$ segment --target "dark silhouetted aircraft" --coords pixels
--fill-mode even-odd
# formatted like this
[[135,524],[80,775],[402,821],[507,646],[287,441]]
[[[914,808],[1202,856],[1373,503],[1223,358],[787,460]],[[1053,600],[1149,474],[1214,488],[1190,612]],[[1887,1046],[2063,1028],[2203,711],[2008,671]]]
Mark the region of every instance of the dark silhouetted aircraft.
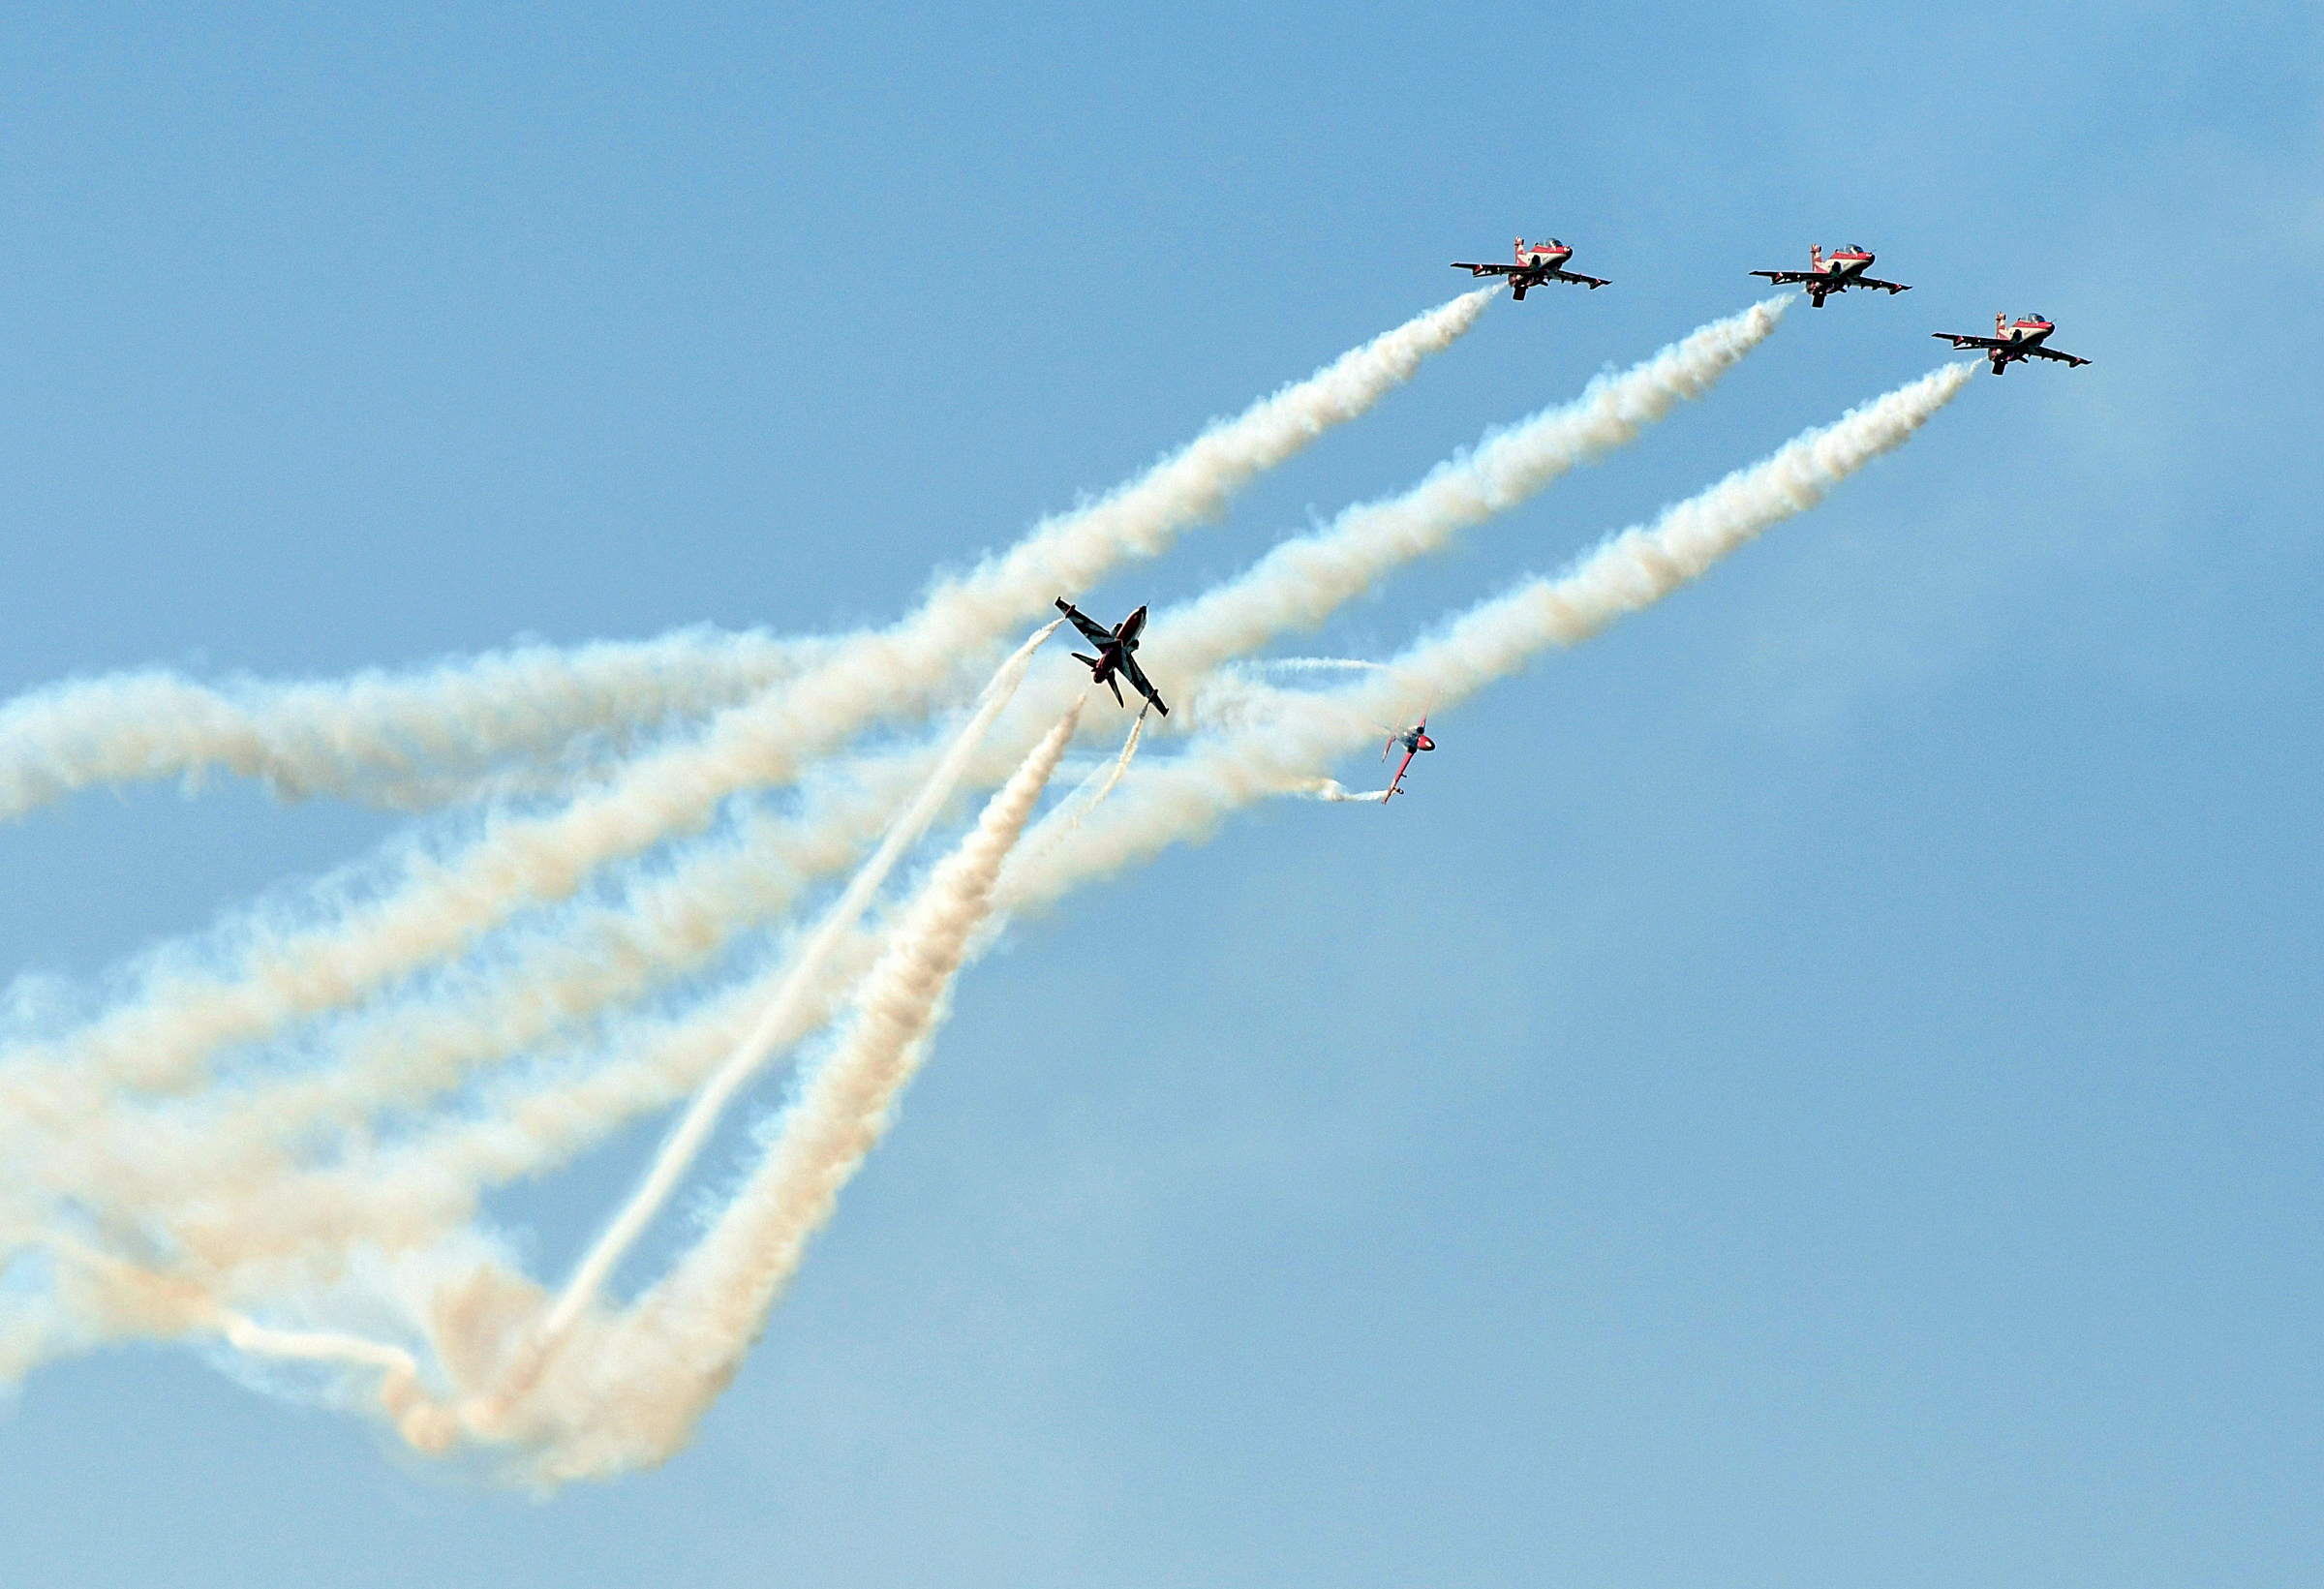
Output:
[[1169,709],[1151,683],[1145,677],[1134,657],[1147,617],[1147,607],[1142,605],[1111,631],[1086,616],[1062,596],[1055,604],[1100,652],[1096,657],[1073,654],[1092,670],[1093,682],[1110,685],[1118,704],[1125,704],[1118,680],[1124,679],[1160,713],[1167,717]]

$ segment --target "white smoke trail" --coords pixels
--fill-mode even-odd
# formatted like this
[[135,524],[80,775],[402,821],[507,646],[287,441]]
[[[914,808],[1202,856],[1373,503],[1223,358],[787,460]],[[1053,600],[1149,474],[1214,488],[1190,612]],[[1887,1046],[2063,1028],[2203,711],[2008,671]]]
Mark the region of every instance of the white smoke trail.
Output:
[[[1490,434],[1476,448],[1439,467],[1411,492],[1346,510],[1322,533],[1280,545],[1246,574],[1184,608],[1169,611],[1148,630],[1158,638],[1152,650],[1166,657],[1197,698],[1228,657],[1263,643],[1283,629],[1312,623],[1404,561],[1439,547],[1460,528],[1523,502],[1569,469],[1628,442],[1685,399],[1699,396],[1773,331],[1789,299],[1777,297],[1705,326],[1636,366],[1595,380],[1579,398]],[[1116,786],[1137,746],[1137,728],[1097,797],[1070,799],[1047,819],[1026,843],[1027,857],[1043,854]],[[1047,715],[1062,703],[1063,687],[1030,691],[1029,710]],[[1293,658],[1289,665],[1341,665],[1392,677],[1382,665],[1332,658]],[[1214,689],[1206,712],[1216,722],[1227,704]],[[402,1052],[442,1054],[445,1049],[422,1046]],[[1398,680],[1399,694],[1418,694],[1409,681]],[[321,1085],[344,1089],[348,1075]],[[527,981],[527,1008],[537,1008]],[[836,811],[819,820],[844,822]]]
[[758,1025],[705,1085],[657,1155],[645,1180],[580,1264],[544,1324],[543,1335],[550,1344],[595,1298],[602,1284],[676,1188],[731,1099],[765,1064],[777,1040],[792,1027],[802,1010],[813,997],[827,963],[862,916],[899,860],[916,842],[949,797],[989,729],[1008,704],[1035,652],[1062,621],[1058,619],[1039,630],[1007,661],[987,688],[983,702],[882,845],[818,925]]
[[1260,659],[1250,665],[1263,670],[1296,672],[1385,671],[1386,664],[1358,658],[1325,657],[1275,657]]
[[547,1441],[536,1461],[540,1479],[561,1481],[665,1459],[689,1434],[701,1412],[723,1387],[798,1265],[809,1238],[830,1218],[841,1191],[889,1127],[897,1098],[917,1070],[970,942],[991,909],[994,882],[1071,739],[1081,708],[1078,700],[989,804],[975,828],[934,871],[857,993],[853,1018],[830,1054],[805,1076],[757,1167],[701,1240],[630,1312],[593,1341],[599,1353],[559,1361],[512,1426],[506,1407],[472,1403],[471,1417],[483,1432]]
[[[1371,739],[1378,717],[1394,714],[1416,682],[1439,700],[1458,699],[1552,645],[1575,643],[1623,614],[1651,604],[1780,519],[1813,505],[1838,481],[1904,440],[1965,385],[1971,366],[1952,366],[1870,405],[1666,513],[1656,524],[1615,536],[1561,579],[1533,582],[1481,607],[1348,689],[1326,696],[1276,696],[1269,720],[1231,734],[1203,734],[1180,761],[1145,770],[1098,818],[1047,853],[1019,842],[1000,888],[1009,905],[1035,904],[1165,844],[1199,834],[1248,800],[1315,786],[1331,758]],[[602,1471],[674,1451],[769,1306],[819,1213],[790,1203],[767,1226],[773,1246],[744,1252],[758,1268],[733,1267],[682,1309],[676,1272],[627,1316],[583,1312],[534,1396],[474,1412],[477,1434],[546,1442],[543,1472],[550,1479]],[[213,1329],[253,1353],[356,1363],[390,1380],[383,1390],[408,1437],[432,1450],[457,1432],[402,1367],[402,1349],[338,1329],[289,1329],[249,1296],[304,1297],[312,1267],[232,1275],[246,1296],[199,1276],[117,1301],[116,1329],[135,1328],[141,1307],[152,1332]],[[452,1287],[420,1329],[457,1386],[505,1386],[498,1356],[476,1342],[528,1336],[550,1300],[530,1283],[485,1265],[468,1291]],[[835,972],[801,1001],[797,1022],[813,1022],[810,1000],[832,997],[839,958],[865,954],[871,934],[856,932],[833,949]],[[41,1320],[0,1320],[0,1359],[19,1363]],[[563,1123],[569,1140],[603,1129],[608,1114],[591,1106]],[[507,1127],[516,1113],[487,1102],[478,1131]],[[943,984],[973,946],[976,922],[967,922]],[[530,1131],[498,1146],[516,1159],[536,1150]],[[698,1060],[677,1060],[656,1083],[667,1090]],[[378,1161],[348,1163],[351,1191]],[[370,1227],[354,1220],[340,1238],[368,1239]],[[1045,782],[1071,728],[1060,725]],[[449,1186],[447,1201],[473,1195],[473,1183]],[[898,1062],[907,1077],[922,1036]],[[930,993],[929,1010],[940,1008],[942,987]]]
[[1334,803],[1385,803],[1390,795],[1390,790],[1350,791],[1333,779],[1320,779],[1299,787],[1296,792],[1320,801]]
[[1284,542],[1239,578],[1156,619],[1148,627],[1147,667],[1199,676],[1290,629],[1312,627],[1389,570],[1444,546],[1458,531],[1523,503],[1569,470],[1629,443],[1685,399],[1700,397],[1775,329],[1790,298],[1787,294],[1705,326],[1635,367],[1596,379],[1579,398],[1488,435],[1475,449],[1438,466],[1419,486],[1395,497],[1348,508],[1323,533]]
[[1965,387],[1975,366],[1952,363],[1794,440],[1773,455],[1667,510],[1651,526],[1634,527],[1608,539],[1562,577],[1534,579],[1478,607],[1392,660],[1389,676],[1330,696],[1288,698],[1274,720],[1228,735],[1145,776],[1136,791],[1053,848],[1010,868],[1000,886],[1005,909],[1040,904],[1176,842],[1206,836],[1232,810],[1273,795],[1312,790],[1330,761],[1371,739],[1378,718],[1394,711],[1399,688],[1421,682],[1440,704],[1451,704],[1523,665],[1544,648],[1577,644],[1621,616],[1652,605],[1778,522],[1817,505],[1835,485],[1904,442]]
[[1075,812],[1072,821],[1077,826],[1087,813],[1103,804],[1125,776],[1136,754],[1147,717],[1147,708],[1141,708],[1134,720],[1119,755],[1086,805]]
[[286,799],[324,794],[408,809],[472,793],[506,766],[564,757],[588,736],[605,736],[613,749],[670,721],[734,705],[810,666],[829,643],[688,629],[646,642],[596,643],[568,650],[532,645],[405,673],[368,672],[344,681],[279,684],[240,681],[209,686],[163,670],[118,674],[50,686],[0,705],[0,821],[91,785],[182,779],[192,785],[212,772],[263,780]]
[[355,1002],[401,976],[457,954],[519,908],[568,897],[598,867],[702,825],[737,789],[780,780],[881,717],[924,710],[950,687],[955,658],[978,656],[1013,624],[1096,580],[1125,558],[1156,554],[1183,528],[1216,512],[1235,490],[1305,446],[1331,426],[1359,416],[1471,326],[1493,291],[1471,292],[1411,321],[1207,433],[1127,487],[1038,529],[1010,552],[936,588],[915,615],[887,630],[846,637],[790,685],[719,715],[701,741],[638,758],[611,783],[549,816],[502,821],[464,856],[414,866],[401,890],[327,928],[262,941],[231,974],[168,976],[64,1042],[17,1057],[43,1074],[0,1085],[0,1110],[47,1108],[76,1081],[85,1115],[122,1083],[154,1089],[183,1085],[221,1046],[264,1037],[290,1022]]
[[[1332,697],[1289,701],[1281,720],[1192,753],[1148,779],[1146,795],[1085,841],[1026,855],[1006,880],[1005,902],[1014,907],[1055,898],[1067,888],[1209,827],[1234,807],[1277,791],[1316,792],[1320,779],[1309,768],[1371,738],[1375,720],[1412,681],[1424,682],[1439,699],[1455,700],[1520,665],[1546,645],[1577,643],[1623,613],[1649,606],[1775,523],[1817,504],[1833,486],[1906,440],[1967,382],[1969,366],[1949,366],[1793,442],[1766,460],[1666,512],[1656,524],[1617,535],[1561,579],[1534,581],[1467,614],[1444,634],[1398,657],[1378,681]],[[763,1283],[742,1289],[746,1300],[774,1296],[812,1219],[793,1233],[781,1225],[757,1251],[776,1255],[755,1271]],[[601,1427],[589,1430],[590,1454],[559,1456],[556,1477],[602,1469],[617,1460],[599,1448],[613,1436]],[[702,1336],[679,1329],[688,1348],[671,1358],[701,1361]],[[723,1318],[761,1315],[740,1306],[709,1310]],[[619,1463],[641,1459],[623,1440]],[[665,1416],[671,1390],[664,1389],[657,1403]],[[721,1384],[722,1366],[700,1383]],[[588,1401],[601,1408],[607,1387]],[[812,1160],[801,1173],[812,1181]]]
[[[1278,628],[1314,620],[1399,561],[1437,546],[1462,525],[1523,501],[1572,466],[1632,438],[1685,398],[1700,394],[1775,328],[1787,299],[1777,298],[1702,328],[1636,367],[1596,381],[1579,399],[1494,434],[1470,453],[1436,470],[1413,492],[1347,511],[1321,535],[1278,548],[1251,571],[1180,611],[1167,613],[1149,628],[1176,656],[1214,654],[1265,642]],[[1051,814],[1023,845],[1020,870],[1036,870],[1097,804],[1075,798]],[[1355,668],[1377,676],[1381,716],[1401,712],[1413,694],[1435,689],[1401,661]],[[1330,801],[1378,801],[1384,791],[1351,792],[1312,773],[1285,783]],[[1136,726],[1103,791],[1110,794],[1136,749]],[[659,1085],[641,1085],[622,1092],[642,1101],[660,1097]],[[1048,709],[1047,691],[1030,690],[1032,710]],[[638,1076],[666,1076],[666,1069],[639,1066]],[[510,1153],[505,1164],[522,1164],[522,1153]]]

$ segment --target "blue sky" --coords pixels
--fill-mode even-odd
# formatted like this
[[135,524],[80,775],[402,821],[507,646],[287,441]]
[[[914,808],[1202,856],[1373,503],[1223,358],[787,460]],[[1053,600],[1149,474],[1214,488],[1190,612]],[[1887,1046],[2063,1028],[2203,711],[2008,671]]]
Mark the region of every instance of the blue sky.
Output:
[[[1938,362],[1930,333],[2038,309],[2092,367],[1982,378],[1909,447],[1658,609],[1431,723],[1443,746],[1396,808],[1276,807],[1024,927],[966,979],[929,1071],[696,1446],[661,1471],[538,1501],[425,1470],[359,1422],[252,1393],[191,1349],[131,1348],[41,1372],[0,1417],[0,1551],[27,1583],[1834,1584],[2305,1582],[2319,1555],[2319,827],[2317,280],[2324,279],[2324,21],[2311,7],[1796,7],[1713,9],[1192,7],[801,15],[711,9],[20,9],[0,24],[0,501],[7,549],[6,688],[133,665],[295,677],[695,624],[818,629],[900,613],[927,581],[1466,283],[1444,266],[1552,231],[1614,288],[1498,304],[1462,345],[1096,605],[1192,594],[1297,530],[1756,295],[1744,272],[1860,239],[1911,293],[1804,308],[1711,397],[1335,619],[1313,648],[1370,656]],[[378,814],[229,789],[93,794],[0,832],[9,965],[85,977],[391,833]],[[555,1270],[634,1176],[649,1130],[501,1208]]]

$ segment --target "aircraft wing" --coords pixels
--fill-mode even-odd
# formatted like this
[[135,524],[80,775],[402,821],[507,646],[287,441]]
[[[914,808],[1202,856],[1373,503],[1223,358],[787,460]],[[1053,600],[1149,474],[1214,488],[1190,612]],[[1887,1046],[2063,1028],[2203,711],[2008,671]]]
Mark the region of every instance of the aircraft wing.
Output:
[[2028,350],[2031,355],[2056,361],[2065,362],[2070,366],[2079,366],[2088,364],[2093,361],[2086,358],[2042,347],[2037,347]]
[[1133,657],[1125,651],[1120,661],[1119,672],[1126,677],[1134,688],[1150,702],[1154,708],[1164,716],[1168,716],[1170,710],[1150,682],[1146,677]]
[[1908,284],[1899,284],[1859,275],[1848,285],[1871,289],[1884,290],[1892,294],[1911,290]]
[[1417,752],[1416,750],[1408,750],[1407,754],[1391,779],[1388,790],[1383,796],[1383,804],[1400,790],[1400,785]]
[[1576,273],[1569,272],[1561,269],[1551,273],[1554,279],[1571,283],[1587,285],[1593,290],[1610,284],[1610,280],[1594,278]]
[[1085,637],[1101,645],[1111,642],[1114,637],[1112,631],[1093,621],[1061,596],[1055,603]]
[[1807,283],[1811,278],[1809,272],[1777,270],[1755,270],[1748,273],[1758,277],[1763,277],[1777,285],[1799,285]]
[[1480,263],[1464,261],[1453,261],[1452,267],[1469,269],[1475,277],[1491,274],[1508,275],[1519,274],[1529,267],[1501,263]]
[[1976,335],[1946,333],[1931,333],[1934,337],[1950,342],[1954,347],[1997,350],[2014,346],[2005,340]]

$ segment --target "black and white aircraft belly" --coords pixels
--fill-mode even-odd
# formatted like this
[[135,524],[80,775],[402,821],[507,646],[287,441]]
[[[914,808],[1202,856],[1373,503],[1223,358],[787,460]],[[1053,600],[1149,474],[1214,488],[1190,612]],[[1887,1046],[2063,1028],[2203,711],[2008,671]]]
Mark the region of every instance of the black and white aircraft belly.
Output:
[[1147,608],[1143,605],[1111,630],[1090,618],[1061,596],[1055,604],[1100,653],[1094,657],[1076,653],[1074,657],[1091,669],[1094,683],[1109,685],[1118,703],[1125,706],[1119,681],[1123,679],[1160,713],[1168,717],[1170,709],[1134,658],[1147,619]]

